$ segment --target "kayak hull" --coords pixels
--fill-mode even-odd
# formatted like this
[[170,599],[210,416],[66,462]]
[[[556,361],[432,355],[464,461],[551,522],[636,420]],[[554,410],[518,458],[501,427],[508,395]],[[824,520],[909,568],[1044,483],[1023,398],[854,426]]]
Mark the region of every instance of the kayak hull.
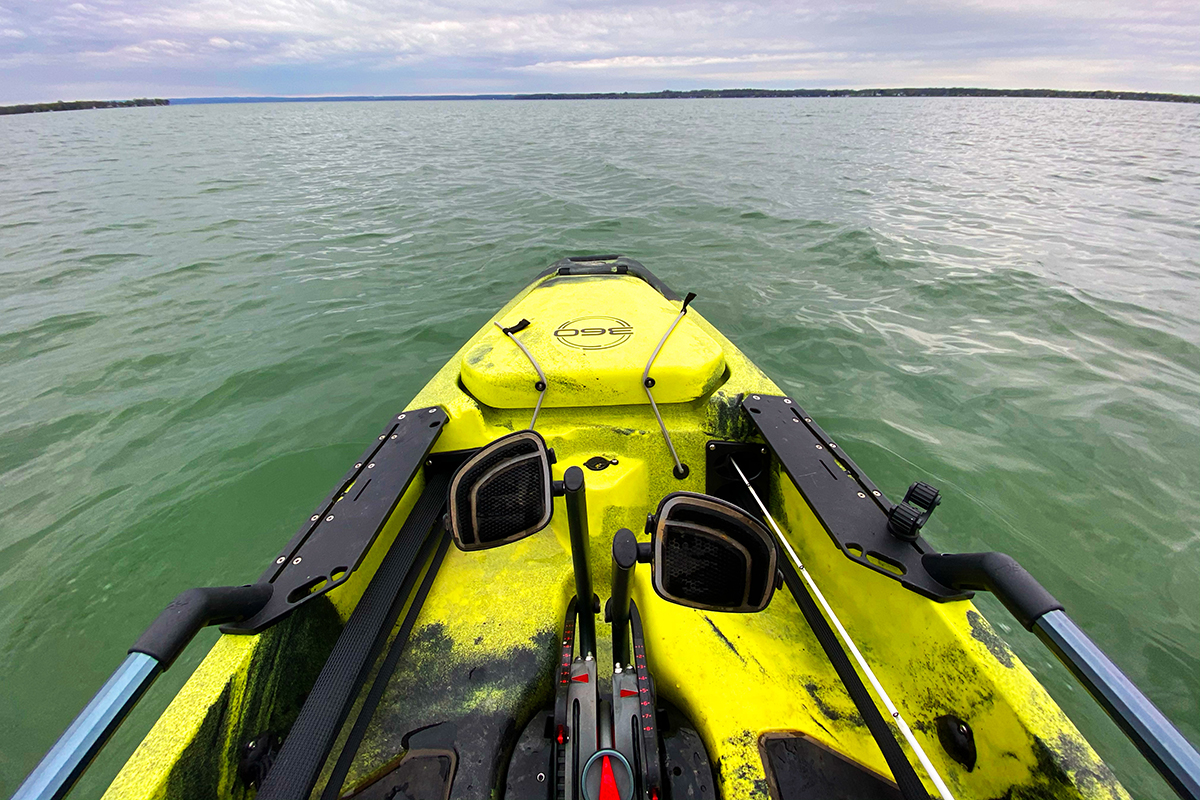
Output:
[[[401,410],[438,406],[450,416],[433,454],[472,450],[528,425],[537,396],[532,366],[522,384],[520,352],[497,329],[530,318],[531,352],[547,354],[546,400],[535,426],[557,456],[555,475],[599,457],[607,466],[585,469],[592,583],[603,601],[612,578],[611,537],[622,526],[639,533],[660,499],[673,491],[706,491],[705,449],[710,443],[762,441],[739,405],[745,394],[785,394],[694,308],[678,351],[663,350],[661,418],[688,473],[681,480],[640,380],[646,357],[662,335],[671,301],[653,282],[611,260],[588,265],[595,274],[545,273],[501,310]],[[1116,778],[969,599],[938,603],[844,556],[776,461],[767,476],[769,509],[956,797],[1128,797]],[[438,726],[458,754],[453,797],[502,797],[511,753],[523,728],[552,701],[563,619],[574,593],[567,516],[560,505],[548,529],[514,544],[482,552],[447,551],[344,786],[361,785],[406,749],[414,732]],[[633,592],[646,632],[647,661],[660,697],[687,717],[700,735],[713,768],[716,794],[727,799],[778,796],[766,748],[773,737],[802,736],[873,774],[891,778],[881,752],[786,588],[759,614],[718,614],[668,604],[654,593],[648,567],[634,574]],[[285,736],[338,634],[424,487],[419,476],[408,489],[358,570],[344,583],[258,635],[223,634],[110,786],[105,798],[252,797],[253,743]],[[969,729],[977,759],[968,769],[939,739],[939,718],[960,719]],[[604,348],[588,353],[553,332],[587,329]],[[704,375],[671,395],[669,386],[691,363]],[[611,664],[610,639],[600,624],[597,661]],[[598,378],[587,371],[587,355],[606,358]],[[487,358],[498,360],[496,385],[488,384]],[[530,300],[554,294],[555,304]]]

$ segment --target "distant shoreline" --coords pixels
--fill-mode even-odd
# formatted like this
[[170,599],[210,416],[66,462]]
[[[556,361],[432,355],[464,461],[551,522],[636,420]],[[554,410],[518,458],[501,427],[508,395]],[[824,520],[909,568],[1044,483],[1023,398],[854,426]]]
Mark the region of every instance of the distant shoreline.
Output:
[[454,100],[607,100],[769,98],[942,97],[1004,97],[1133,100],[1161,102],[1200,103],[1200,95],[1121,91],[1080,91],[1045,89],[994,89],[951,87],[923,88],[841,89],[721,89],[667,90],[651,92],[553,93],[451,95],[432,95],[272,97],[221,97],[172,99],[171,103],[179,105],[221,103],[392,101]]
[[923,88],[839,89],[723,89],[667,90],[651,92],[543,93],[509,94],[433,95],[274,96],[167,98],[140,98],[122,101],[76,101],[0,106],[0,115],[106,108],[209,104],[316,102],[436,101],[457,100],[620,100],[665,99],[920,97],[1000,97],[1124,100],[1181,103],[1200,103],[1200,95],[1125,91],[1084,91],[1041,89],[993,89],[954,87],[949,88],[929,87]]
[[0,106],[0,115],[5,115],[90,109],[97,108],[114,108],[160,106],[170,105],[171,100],[160,98],[138,98],[130,100],[118,101],[113,100],[93,101],[59,101],[51,103],[23,104],[7,106]]

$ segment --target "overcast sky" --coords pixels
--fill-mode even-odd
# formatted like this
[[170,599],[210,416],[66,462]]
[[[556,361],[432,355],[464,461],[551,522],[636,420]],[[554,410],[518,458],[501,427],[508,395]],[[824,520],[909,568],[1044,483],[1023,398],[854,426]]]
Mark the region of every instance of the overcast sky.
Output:
[[651,90],[666,88],[967,86],[1145,90],[1200,94],[1200,1],[954,0],[915,2],[838,2],[831,0],[695,2],[691,0],[407,0],[86,0],[0,1],[0,103],[147,96],[485,93],[489,92]]

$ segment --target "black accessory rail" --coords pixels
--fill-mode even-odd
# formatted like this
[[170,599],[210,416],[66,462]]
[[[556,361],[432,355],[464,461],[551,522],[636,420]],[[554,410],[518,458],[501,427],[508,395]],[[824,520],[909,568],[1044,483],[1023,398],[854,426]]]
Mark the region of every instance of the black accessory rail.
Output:
[[1033,632],[1075,676],[1182,799],[1200,800],[1200,754],[1153,704],[1065,613],[1061,604],[1011,557],[1000,552],[924,556],[925,566],[935,578],[954,588],[991,591],[1026,629]]
[[942,584],[929,575],[922,563],[922,556],[937,551],[918,535],[908,541],[889,533],[888,524],[893,505],[848,456],[791,398],[766,395],[748,395],[742,399],[742,406],[830,537],[844,554],[861,565],[897,581],[909,589],[939,602],[969,598],[972,593]]
[[279,755],[257,794],[258,800],[292,800],[309,797],[340,730],[372,666],[379,656],[420,572],[419,550],[429,553],[435,524],[439,522],[446,504],[449,476],[444,473],[427,473],[425,487],[351,615],[285,740]]
[[224,633],[257,633],[273,624],[300,605],[342,584],[358,567],[424,462],[449,417],[438,406],[405,411],[393,418],[373,443],[313,513],[260,578],[258,583],[270,583],[274,590],[270,599],[258,613],[242,622],[221,627]]
[[929,795],[903,751],[891,729],[887,724],[832,629],[789,559],[783,558],[778,563],[788,588],[867,727],[881,751],[904,800],[928,800]]

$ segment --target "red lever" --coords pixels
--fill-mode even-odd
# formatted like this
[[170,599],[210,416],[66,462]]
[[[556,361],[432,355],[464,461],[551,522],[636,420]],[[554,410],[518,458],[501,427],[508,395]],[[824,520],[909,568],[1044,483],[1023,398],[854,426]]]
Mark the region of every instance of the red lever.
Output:
[[598,800],[621,800],[609,756],[605,754],[602,758],[602,773],[601,778],[600,791]]

